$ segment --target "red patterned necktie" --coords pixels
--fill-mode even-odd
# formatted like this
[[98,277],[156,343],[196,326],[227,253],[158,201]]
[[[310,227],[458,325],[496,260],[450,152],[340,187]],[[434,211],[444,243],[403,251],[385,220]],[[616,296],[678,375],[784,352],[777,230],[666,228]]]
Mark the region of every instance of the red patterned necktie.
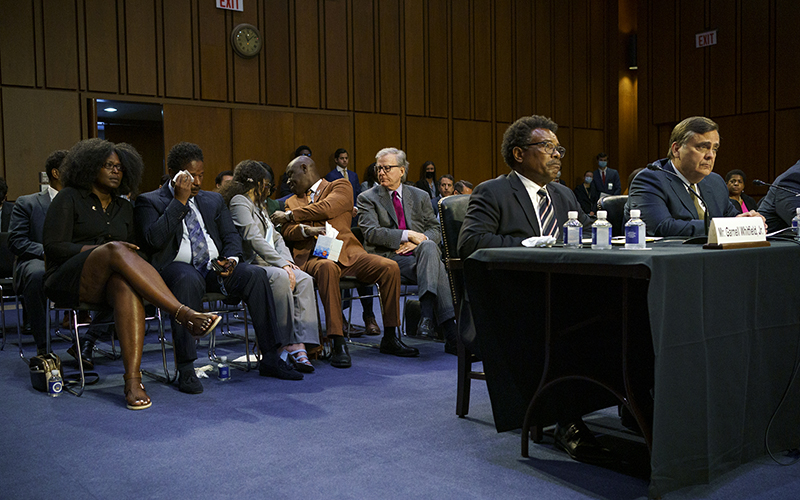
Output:
[[398,194],[395,190],[392,195],[393,203],[395,210],[398,222],[398,228],[402,230],[406,230],[407,228],[402,203]]

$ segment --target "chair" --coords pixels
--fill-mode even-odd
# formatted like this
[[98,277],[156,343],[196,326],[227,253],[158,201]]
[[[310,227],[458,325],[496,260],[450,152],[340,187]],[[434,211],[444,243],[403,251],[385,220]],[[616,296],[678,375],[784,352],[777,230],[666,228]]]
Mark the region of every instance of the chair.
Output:
[[2,343],[0,343],[0,350],[4,349],[6,342],[7,329],[5,313],[5,301],[8,299],[14,299],[17,316],[17,328],[20,356],[25,359],[23,354],[21,336],[22,324],[20,310],[20,298],[16,293],[12,277],[13,273],[15,258],[8,246],[8,232],[2,232],[0,235],[0,325],[2,328]]
[[[51,338],[49,334],[51,330],[51,311],[56,311],[69,312],[71,319],[71,332],[74,336],[74,340],[76,345],[80,346],[80,327],[88,327],[92,323],[78,323],[79,312],[109,312],[113,309],[103,304],[81,303],[76,307],[71,307],[55,304],[48,299],[47,304],[46,326],[47,336],[47,351],[51,352]],[[71,393],[79,397],[83,394],[85,387],[87,374],[99,378],[97,373],[84,371],[81,353],[81,349],[75,349],[78,358],[77,362],[79,369],[79,374],[75,380],[70,380],[65,376],[64,388]],[[162,338],[164,334],[163,326],[163,322],[160,309],[155,308],[155,315],[145,318],[146,321],[157,320],[159,325],[159,332]],[[169,377],[167,370],[166,361],[164,367],[167,378]],[[72,387],[78,385],[78,390]],[[96,383],[96,380],[90,383]]]
[[[470,195],[455,195],[443,198],[439,202],[439,210],[444,248],[445,263],[450,283],[450,287],[456,312],[456,317],[460,318],[461,301],[464,291],[463,264],[457,253],[457,245],[459,233],[467,211]],[[457,342],[458,363],[457,368],[457,395],[456,412],[459,417],[463,418],[468,414],[471,385],[471,379],[486,380],[483,372],[472,371],[472,363],[481,361],[469,351],[458,335]]]
[[624,236],[624,226],[625,222],[624,215],[624,207],[628,199],[628,195],[617,195],[615,196],[608,196],[598,201],[598,205],[599,209],[607,211],[607,219],[612,225],[612,236]]
[[[204,312],[224,316],[224,325],[228,332],[222,331],[223,336],[244,340],[245,344],[245,362],[237,362],[232,360],[228,360],[229,365],[241,370],[250,371],[254,366],[257,359],[258,344],[256,339],[251,355],[249,336],[249,332],[247,316],[247,307],[241,298],[228,296],[221,293],[207,293],[202,297],[202,302],[210,305],[204,309]],[[230,327],[230,315],[238,312],[242,313],[242,318],[244,322],[244,335],[234,334]],[[211,361],[215,363],[219,363],[223,361],[216,353],[216,345],[217,341],[215,328],[210,334],[209,339],[208,356]],[[215,307],[209,307],[212,303]]]

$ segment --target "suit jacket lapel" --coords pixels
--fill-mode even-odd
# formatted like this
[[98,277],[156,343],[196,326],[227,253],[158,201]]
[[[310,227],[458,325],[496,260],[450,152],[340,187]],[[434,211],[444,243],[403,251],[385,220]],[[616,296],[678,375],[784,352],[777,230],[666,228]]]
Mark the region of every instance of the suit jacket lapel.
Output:
[[48,191],[42,191],[37,197],[37,201],[39,204],[41,209],[45,214],[49,206],[51,201],[50,196]]
[[[665,175],[669,186],[673,191],[684,207],[694,218],[698,217],[697,211],[694,204],[692,195],[688,193],[686,188],[679,178],[672,175]],[[670,163],[667,163],[663,168],[669,171],[675,172],[674,166]]]
[[[399,222],[398,222],[393,202],[389,193],[389,190],[383,186],[380,186],[378,190],[379,200],[384,209],[385,209],[394,223],[395,227],[399,227]],[[405,211],[405,203],[403,203],[404,209]]]
[[515,195],[515,196],[523,211],[533,231],[534,235],[538,236],[541,234],[538,219],[530,197],[527,190],[515,172],[513,172],[506,177]]

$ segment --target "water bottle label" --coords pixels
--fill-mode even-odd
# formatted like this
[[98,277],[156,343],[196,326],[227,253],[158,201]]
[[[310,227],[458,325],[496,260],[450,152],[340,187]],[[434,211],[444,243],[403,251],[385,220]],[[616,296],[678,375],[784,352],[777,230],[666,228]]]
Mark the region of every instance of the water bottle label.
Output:
[[640,235],[639,226],[630,226],[625,229],[626,240],[626,244],[640,244]]
[[63,386],[62,380],[52,377],[48,381],[48,392],[53,395],[61,393]]
[[592,246],[597,245],[598,232],[598,228],[594,227],[592,229]]
[[230,369],[228,365],[220,365],[218,368],[219,372],[218,376],[220,380],[226,380],[230,378]]
[[608,240],[608,246],[611,246],[612,244],[612,232],[609,227],[609,229],[606,230],[606,232]]
[[582,227],[566,227],[564,233],[564,245],[580,245],[582,242]]

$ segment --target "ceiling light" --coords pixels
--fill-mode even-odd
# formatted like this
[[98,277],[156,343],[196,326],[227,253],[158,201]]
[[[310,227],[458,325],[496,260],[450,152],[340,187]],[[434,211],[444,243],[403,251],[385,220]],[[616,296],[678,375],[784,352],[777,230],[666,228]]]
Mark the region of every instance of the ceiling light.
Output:
[[109,107],[108,108],[104,108],[104,111],[107,112],[112,113],[117,111],[117,108]]

